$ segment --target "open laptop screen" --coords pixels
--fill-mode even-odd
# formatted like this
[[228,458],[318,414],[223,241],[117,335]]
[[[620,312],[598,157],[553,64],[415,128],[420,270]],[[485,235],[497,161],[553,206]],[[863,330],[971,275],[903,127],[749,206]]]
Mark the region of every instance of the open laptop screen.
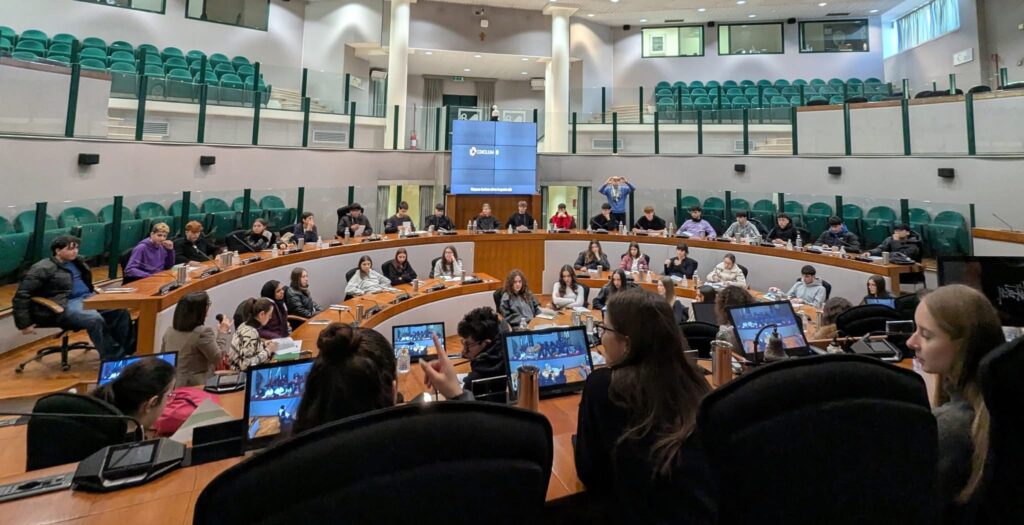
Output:
[[248,370],[245,397],[246,440],[250,445],[268,441],[279,435],[289,435],[304,393],[307,379],[312,366],[312,360],[288,361],[255,367]]
[[521,366],[536,366],[539,371],[539,387],[541,398],[581,390],[593,367],[584,327],[563,327],[532,331],[505,333],[506,358],[508,362],[510,398],[518,399],[518,371]]
[[[799,354],[807,350],[808,346],[790,302],[786,301],[780,301],[732,307],[727,310],[744,354],[752,355],[756,335],[763,327],[773,324],[779,325],[777,329],[784,348],[789,355]],[[767,346],[768,339],[772,332],[772,328],[763,332],[758,343],[758,352],[764,352]]]
[[392,326],[392,342],[397,356],[401,348],[408,348],[410,357],[414,361],[427,356],[433,349],[434,345],[432,335],[436,334],[444,350],[445,342],[445,331],[443,322],[408,325]]
[[173,367],[176,367],[177,356],[177,352],[168,352],[139,356],[135,356],[119,359],[102,361],[97,381],[98,386],[104,385],[116,379],[124,368],[133,363],[145,358],[156,358],[164,360]]

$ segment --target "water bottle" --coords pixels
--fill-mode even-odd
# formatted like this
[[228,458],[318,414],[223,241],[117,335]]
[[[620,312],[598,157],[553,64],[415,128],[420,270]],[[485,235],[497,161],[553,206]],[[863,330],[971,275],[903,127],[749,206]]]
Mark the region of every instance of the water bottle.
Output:
[[344,242],[347,242],[350,237],[351,233],[350,228],[345,227],[343,238]]
[[533,225],[533,230],[535,231],[539,229],[539,224],[537,220],[534,220]]
[[471,232],[473,231],[473,222],[475,222],[471,220],[467,222],[467,230]]
[[404,374],[409,373],[410,369],[410,355],[408,347],[402,347],[399,351],[397,362],[397,372],[400,374]]
[[793,251],[794,247],[792,240],[787,240],[786,246],[786,250],[789,251]]
[[[675,231],[675,227],[674,222],[670,221],[667,226],[666,231],[666,232],[670,232],[674,233]],[[666,236],[672,235],[671,234],[671,233],[667,233]]]
[[846,258],[847,254],[847,253],[844,246],[842,247],[840,247],[839,253],[839,257],[842,258]]
[[696,289],[700,288],[701,284],[701,279],[699,275],[695,273],[693,277],[693,284],[695,289]]
[[795,247],[797,251],[798,251],[802,250],[803,244],[801,236],[799,233],[797,233]]
[[508,227],[507,233],[511,235],[512,233],[513,235],[513,228],[511,224]]
[[271,255],[275,258],[279,256],[279,249],[277,244],[276,243],[272,245],[271,251]]
[[681,284],[682,288],[689,288],[689,282],[688,278],[684,275],[682,279]]
[[712,359],[712,383],[716,386],[724,385],[733,379],[732,360],[733,345],[730,341],[730,332],[727,326],[721,326],[716,336],[715,340],[711,343]]
[[316,245],[316,249],[322,249],[324,244],[323,241],[322,236],[318,236]]
[[528,330],[528,326],[527,321],[525,317],[521,317],[519,324],[519,330],[524,331]]
[[413,283],[413,293],[418,293],[419,291],[419,285],[420,281],[418,279],[414,279],[412,285]]

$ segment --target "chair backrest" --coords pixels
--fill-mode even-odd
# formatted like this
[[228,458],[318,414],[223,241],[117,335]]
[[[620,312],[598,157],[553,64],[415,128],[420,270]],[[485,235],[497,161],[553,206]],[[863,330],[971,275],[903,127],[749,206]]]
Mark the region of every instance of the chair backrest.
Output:
[[435,258],[431,260],[429,274],[429,278],[433,278],[435,277],[434,270],[438,261],[443,257],[435,257]]
[[820,215],[829,216],[833,214],[833,210],[832,206],[826,203],[816,202],[807,207],[807,213],[813,215]]
[[927,210],[919,208],[909,208],[909,220],[911,224],[929,224],[932,220],[930,214]]
[[894,302],[896,311],[898,312],[904,320],[913,320],[916,309],[920,302],[920,297],[917,293],[912,293],[897,297]]
[[346,281],[350,281],[355,273],[360,269],[356,267],[346,271],[345,276]]
[[876,206],[869,210],[866,216],[867,219],[875,219],[883,221],[895,221],[897,218],[897,213],[892,209],[887,206]]
[[495,311],[500,313],[500,305],[502,297],[504,292],[503,288],[498,288],[492,293],[492,297],[494,305]]
[[836,319],[836,326],[843,336],[859,337],[872,332],[885,332],[887,321],[896,321],[904,319],[897,310],[884,305],[874,304],[866,304],[853,307],[839,315]]
[[[240,196],[235,198],[232,202],[231,207],[233,211],[242,211],[244,208],[245,200],[244,196]],[[258,209],[259,207],[257,203],[254,199],[250,198],[249,201],[250,209]]]
[[854,219],[858,219],[863,218],[864,213],[862,208],[860,206],[853,204],[844,204],[842,208],[843,216],[844,220]]
[[[478,524],[527,523],[538,522],[544,506],[553,457],[552,427],[544,415],[497,404],[448,402],[408,405],[372,412],[318,427],[288,440],[222,473],[203,490],[195,504],[194,525],[260,525],[327,522],[340,517],[351,523],[407,523],[413,511],[418,521],[429,523]],[[254,491],[265,490],[265,480],[276,480],[273,497],[251,498]],[[242,501],[246,504],[224,504]]]
[[[27,210],[18,214],[15,219],[15,224],[18,231],[31,233],[35,231],[35,219],[36,215],[34,210]],[[44,230],[51,230],[57,228],[57,223],[55,219],[48,214],[46,214]]]
[[964,217],[959,213],[955,211],[943,211],[936,215],[933,222],[937,224],[956,226],[961,226],[965,224]]
[[261,198],[259,202],[259,208],[264,210],[271,209],[282,209],[287,207],[284,202],[280,197],[273,195],[268,195]]
[[985,519],[979,523],[1019,523],[1024,515],[1024,500],[1021,496],[1024,485],[1024,471],[1020,467],[1024,462],[1024,450],[1019,446],[1024,436],[1024,415],[1020,409],[1021,403],[1024,399],[1024,387],[1019,379],[1024,376],[1024,338],[1018,338],[1001,346],[984,357],[978,367],[982,393],[990,415],[989,445],[984,478],[978,493],[979,507]]
[[873,523],[934,524],[940,506],[934,487],[938,460],[937,430],[922,379],[913,372],[871,358],[853,355],[827,355],[785,361],[755,370],[710,393],[701,403],[696,431],[706,450],[710,467],[718,476],[722,491],[741,499],[758,493],[766,505],[743,503],[719,505],[717,523],[725,525],[757,523]]
[[[169,214],[176,216],[180,216],[182,213],[182,200],[173,201],[169,209]],[[189,206],[189,214],[195,214],[199,213],[199,207],[195,203],[190,201]]]
[[[108,223],[113,221],[114,205],[107,205],[100,209],[100,216],[103,222],[107,222]],[[122,206],[122,220],[127,220],[132,219],[132,211],[127,206]]]
[[135,213],[137,219],[148,219],[153,217],[166,216],[167,212],[163,205],[155,202],[144,202],[135,207]]
[[716,337],[719,330],[718,326],[714,324],[705,322],[695,321],[680,323],[679,326],[691,349],[697,350],[699,358],[707,359],[711,357],[711,343]]
[[[124,442],[127,430],[126,420],[33,416],[28,422],[27,435],[27,470],[33,470],[80,461],[104,447]],[[33,408],[33,414],[58,413],[92,415],[121,415],[116,408],[100,399],[89,396],[67,393],[55,393],[40,398]]]
[[58,220],[59,227],[71,227],[99,222],[99,219],[95,213],[83,207],[72,207],[64,209],[59,215]]
[[218,212],[231,211],[231,209],[225,201],[219,198],[207,198],[201,205],[202,212],[207,213],[214,213]]

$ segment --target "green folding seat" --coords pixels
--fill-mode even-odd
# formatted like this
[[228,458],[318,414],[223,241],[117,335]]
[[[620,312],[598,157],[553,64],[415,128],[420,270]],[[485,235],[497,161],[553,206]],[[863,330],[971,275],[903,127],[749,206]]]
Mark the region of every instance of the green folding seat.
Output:
[[705,87],[702,81],[697,80],[689,83],[688,87],[692,89],[693,88],[703,88]]
[[[114,207],[111,203],[100,209],[99,216],[103,223],[110,223],[113,221]],[[130,220],[134,217],[131,209],[125,206],[122,206],[122,220]]]
[[176,69],[171,71],[166,78],[166,94],[168,98],[195,100],[197,92],[191,76],[185,69]]
[[102,50],[106,55],[107,51],[107,46],[106,42],[102,39],[95,37],[87,37],[82,40],[82,44],[83,48],[94,48]]
[[778,88],[785,87],[790,85],[790,81],[783,79],[779,79],[775,81],[774,86]]
[[76,234],[81,240],[79,251],[83,257],[89,258],[102,255],[105,248],[105,226],[96,214],[87,208],[79,207],[70,207],[62,211],[58,216],[59,227],[77,230]]
[[32,52],[20,51],[16,51],[11,54],[12,59],[17,60],[28,62],[33,62],[37,61],[42,57]]
[[932,218],[930,214],[927,210],[920,208],[909,208],[909,225],[912,230],[918,234],[922,242],[923,257],[931,257],[931,248],[929,238],[928,226],[932,223]]
[[103,50],[96,48],[85,48],[81,50],[79,55],[80,59],[93,59],[101,61],[106,62],[107,58],[107,53]]
[[178,57],[173,57],[165,59],[163,66],[164,68],[164,72],[169,74],[172,70],[179,69],[187,71],[188,69],[188,65],[184,58]]
[[17,39],[17,34],[12,28],[5,26],[0,26],[0,38],[5,38],[13,42]]
[[775,203],[769,199],[761,199],[754,203],[750,213],[752,218],[759,221],[770,230],[774,226],[777,208]]
[[793,86],[806,85],[804,86],[808,85],[808,83],[805,79],[798,78],[793,80],[792,83]]
[[678,88],[688,89],[689,86],[688,86],[686,82],[681,81],[677,81],[672,84],[673,91],[674,90]]
[[33,41],[39,43],[45,47],[49,44],[49,39],[46,33],[33,29],[23,31],[18,38],[19,42],[24,41]]
[[[30,233],[34,232],[35,226],[35,210],[28,210],[20,213],[16,216],[14,223],[16,230],[20,232]],[[47,214],[45,220],[44,230],[56,229],[58,227],[57,222],[53,217]]]
[[112,65],[117,62],[129,64],[134,68],[135,66],[135,58],[133,53],[126,51],[122,50],[118,50],[112,52],[108,58],[108,64]]
[[795,96],[799,96],[799,89],[795,87],[791,86],[784,86],[780,92],[782,96],[790,97]]
[[0,234],[7,234],[16,232],[14,225],[6,218],[0,215]]
[[7,280],[11,280],[26,263],[26,258],[31,240],[31,234],[25,233],[10,233],[6,234],[0,234],[0,278]]
[[934,256],[953,255],[963,255],[969,253],[969,238],[966,221],[962,215],[955,211],[943,211],[936,215],[932,223],[927,226],[929,245]]
[[160,54],[165,61],[171,58],[179,58],[184,59],[185,55],[179,48],[173,47],[166,47]]
[[162,66],[147,64],[144,69],[144,76],[148,77],[147,96],[164,98],[166,91],[165,75]]
[[716,197],[708,197],[704,202],[702,206],[705,216],[714,216],[724,220],[725,210],[725,203],[723,199]]
[[210,217],[209,222],[209,235],[218,238],[223,238],[233,231],[237,228],[237,223],[236,212],[230,208],[224,200],[217,198],[209,198],[204,201],[201,206],[201,210]]
[[59,33],[52,36],[50,40],[50,44],[51,46],[58,43],[63,44],[70,46],[77,38],[73,35],[65,33]]
[[47,47],[44,44],[37,41],[27,40],[19,40],[15,47],[15,51],[28,52],[34,53],[38,56],[44,56]]
[[705,83],[705,88],[709,90],[715,89],[721,86],[719,82],[715,80],[712,80]]
[[149,233],[146,229],[146,221],[137,219],[130,220],[123,220],[120,225],[118,242],[115,246],[113,243],[113,224],[109,223],[105,224],[105,233],[107,249],[112,253],[120,254],[133,247]]
[[738,87],[738,83],[736,81],[732,80],[727,80],[722,83],[722,87],[729,88],[733,88]]
[[163,64],[162,58],[156,54],[148,53],[143,56],[142,62],[146,65],[158,66],[162,68]]
[[[231,206],[232,210],[238,213],[239,226],[244,227],[248,226],[241,215],[244,210],[245,200],[244,196],[239,196],[232,201]],[[256,201],[250,198],[249,201],[250,212],[249,219],[250,221],[256,218],[263,216],[263,211]]]
[[47,58],[54,56],[58,56],[71,57],[71,45],[62,43],[56,43],[51,45],[47,52]]
[[221,64],[226,64],[230,65],[231,63],[230,59],[225,55],[221,53],[215,53],[209,56],[209,61],[215,66]]
[[784,202],[784,212],[789,216],[791,221],[795,226],[804,227],[804,205],[798,201],[788,200]]
[[866,248],[873,248],[879,245],[891,234],[898,217],[896,211],[886,206],[878,206],[870,208],[863,220],[863,228],[864,236],[863,243]]
[[137,48],[139,51],[145,54],[150,54],[159,55],[159,48],[151,44],[140,44]]
[[750,108],[751,106],[749,99],[747,97],[740,95],[742,96],[735,96],[731,101],[731,105],[733,109],[741,109]]
[[773,87],[766,87],[762,89],[762,95],[766,97],[771,97],[776,96],[781,94],[777,88]]
[[[750,203],[746,199],[738,198],[732,198],[731,201],[731,210],[733,214],[739,211],[743,211],[750,212],[751,208]],[[734,217],[726,217],[727,220]]]
[[703,96],[697,96],[693,102],[695,111],[696,110],[706,111],[714,109],[709,97]]
[[716,215],[708,215],[706,214],[701,217],[704,219],[711,225],[718,235],[722,235],[727,229],[727,225],[725,221],[720,217]]
[[832,105],[841,105],[845,102],[844,101],[843,97],[840,95],[833,95],[829,100],[829,104]]
[[691,195],[683,196],[679,201],[678,206],[687,218],[689,215],[689,210],[694,206],[700,206],[701,202],[699,198]]
[[[169,212],[171,215],[180,216],[182,213],[182,206],[183,202],[180,199],[173,202],[169,208]],[[196,214],[200,213],[200,209],[195,202],[189,202],[189,214]]]
[[7,53],[10,53],[14,48],[13,41],[5,37],[0,37],[0,51]]
[[228,74],[235,74],[235,71],[232,65],[225,63],[219,63],[214,65],[214,71],[220,76]]
[[842,216],[847,229],[862,238],[864,235],[863,223],[864,217],[864,211],[860,206],[853,204],[844,204],[842,208]]
[[136,67],[132,64],[121,62],[115,62],[110,65],[110,70],[112,78],[111,83],[111,91],[115,93],[131,95],[137,95],[138,89],[138,77]]
[[753,87],[757,85],[752,80],[746,79],[740,81],[739,86],[744,88],[749,87]]
[[[106,67],[104,63],[96,59],[84,59],[80,61],[80,66],[84,69],[96,71],[106,71]],[[113,85],[113,79],[112,82]]]
[[232,58],[231,62],[236,68],[240,65],[250,65],[251,61],[247,57],[241,56],[236,56]]
[[220,90],[220,100],[222,103],[241,104],[243,101],[243,92],[244,86],[240,77],[232,73],[226,73],[221,75],[219,84]]
[[245,64],[236,67],[236,73],[241,77],[246,77],[251,76],[256,72],[253,66]]
[[261,198],[259,202],[259,208],[263,210],[263,217],[268,220],[272,229],[277,230],[297,222],[297,209],[288,207],[280,197],[273,195],[268,195]]
[[111,54],[115,51],[125,51],[130,53],[134,53],[134,47],[130,43],[123,41],[114,41],[108,46],[108,50]]
[[135,218],[140,219],[149,219],[155,217],[168,215],[166,208],[161,204],[154,202],[143,202],[136,206],[134,214]]
[[669,82],[665,81],[661,81],[656,84],[655,89],[655,90],[664,89],[668,89],[670,90],[672,86]]
[[834,215],[833,207],[827,203],[817,202],[808,206],[804,219],[805,226],[808,230],[812,238],[809,242],[816,240],[827,228],[827,221],[830,216]]
[[[71,235],[75,232],[70,228],[57,228],[45,230],[42,237],[42,242],[33,251],[36,257],[39,259],[50,257],[52,253],[50,246],[53,240],[60,236]],[[81,254],[84,258],[87,255]]]
[[185,56],[186,60],[190,62],[195,61],[201,61],[207,55],[203,52],[198,50],[189,50]]

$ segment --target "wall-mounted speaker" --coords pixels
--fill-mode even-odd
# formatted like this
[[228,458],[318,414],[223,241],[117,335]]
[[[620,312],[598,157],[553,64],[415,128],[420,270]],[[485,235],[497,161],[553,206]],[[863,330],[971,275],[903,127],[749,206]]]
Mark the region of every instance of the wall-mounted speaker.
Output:
[[789,18],[786,20],[787,24],[795,24],[797,20],[795,19],[797,18]]
[[208,166],[216,164],[216,156],[200,156],[199,162],[201,166]]
[[99,154],[94,154],[80,153],[78,157],[78,165],[94,165],[99,164],[100,160]]
[[631,29],[631,25],[627,24],[625,25],[623,25],[622,28],[624,31],[628,31]]
[[738,173],[744,173],[746,169],[746,168],[745,164],[735,164],[734,167],[734,171]]
[[714,28],[716,24],[714,21],[710,21],[707,23],[707,27],[712,28]]
[[955,178],[955,170],[952,168],[938,168],[938,176],[942,178]]
[[829,166],[828,169],[828,173],[831,175],[837,175],[837,176],[842,174],[842,168],[839,166]]

